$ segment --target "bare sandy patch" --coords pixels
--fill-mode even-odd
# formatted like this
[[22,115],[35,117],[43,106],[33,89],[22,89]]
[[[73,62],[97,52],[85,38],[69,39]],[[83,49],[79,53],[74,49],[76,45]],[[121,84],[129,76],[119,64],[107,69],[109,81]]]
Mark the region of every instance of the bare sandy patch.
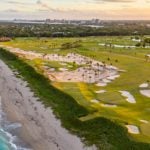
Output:
[[95,99],[91,100],[92,103],[99,103],[99,101]]
[[140,93],[145,96],[150,98],[150,90],[140,90]]
[[148,87],[148,83],[144,83],[139,86],[141,88],[147,88]]
[[149,121],[145,120],[140,120],[140,122],[148,124],[146,123],[149,123]]
[[129,133],[136,134],[140,134],[140,132],[138,127],[134,125],[126,125],[127,128]]
[[99,94],[104,93],[107,91],[105,90],[98,90],[100,91],[95,91],[95,93]]
[[[8,47],[10,46],[5,46],[9,51],[14,53],[21,57],[25,57],[27,59],[32,59],[39,58],[43,60],[50,61],[56,61],[60,63],[61,65],[65,66],[69,63],[72,63],[78,65],[83,65],[86,67],[81,67],[73,71],[68,71],[68,69],[64,67],[65,68],[59,68],[60,73],[58,71],[51,75],[56,77],[52,79],[59,82],[77,82],[94,83],[98,83],[102,81],[105,82],[100,84],[97,86],[106,86],[106,83],[112,82],[110,81],[113,80],[118,77],[118,68],[114,66],[105,64],[99,61],[97,61],[89,57],[83,56],[79,54],[75,53],[68,53],[67,55],[51,54],[38,53],[33,51],[25,51],[18,48]],[[48,74],[52,73],[47,69],[44,70],[44,71],[48,78],[49,76],[52,77]],[[110,80],[106,78],[108,77],[111,79]]]
[[120,92],[122,96],[126,97],[126,100],[130,103],[136,103],[136,101],[133,95],[132,95],[127,91],[118,91]]
[[60,71],[68,71],[68,69],[66,68],[59,68]]
[[114,104],[101,104],[101,106],[105,107],[116,108],[118,106]]
[[100,82],[95,85],[97,86],[103,87],[107,86],[107,83]]
[[115,80],[117,78],[121,76],[119,75],[113,75],[106,78],[109,80]]

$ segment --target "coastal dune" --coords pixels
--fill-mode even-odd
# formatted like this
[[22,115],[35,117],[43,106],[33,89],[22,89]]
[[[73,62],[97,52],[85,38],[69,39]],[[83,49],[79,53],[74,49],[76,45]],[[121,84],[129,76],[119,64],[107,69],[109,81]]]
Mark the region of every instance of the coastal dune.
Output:
[[12,71],[0,60],[0,93],[2,100],[2,106],[9,120],[13,122],[17,122],[21,124],[21,127],[19,131],[19,137],[23,139],[33,150],[96,150],[95,146],[91,147],[85,147],[84,145],[78,137],[69,133],[68,131],[61,126],[60,120],[56,119],[51,109],[52,108],[45,108],[44,106],[29,88],[26,82],[21,79],[16,77]]

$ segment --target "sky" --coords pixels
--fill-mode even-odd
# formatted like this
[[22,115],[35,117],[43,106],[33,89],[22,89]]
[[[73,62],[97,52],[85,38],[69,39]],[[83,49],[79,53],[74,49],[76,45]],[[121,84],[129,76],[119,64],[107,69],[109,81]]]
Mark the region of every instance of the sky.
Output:
[[150,0],[0,0],[0,18],[1,20],[20,19],[47,19],[45,18],[54,19],[89,19],[96,18],[104,20],[150,20]]

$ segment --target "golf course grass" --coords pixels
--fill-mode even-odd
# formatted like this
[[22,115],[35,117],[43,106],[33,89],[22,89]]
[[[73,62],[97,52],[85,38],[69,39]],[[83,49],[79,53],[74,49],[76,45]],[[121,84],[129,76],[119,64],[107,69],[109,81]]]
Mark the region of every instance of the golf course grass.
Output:
[[[51,106],[56,114],[62,121],[62,125],[71,131],[84,139],[86,143],[90,145],[95,144],[99,149],[114,150],[126,149],[145,150],[150,149],[150,98],[147,97],[140,94],[140,90],[139,86],[143,83],[149,83],[150,79],[150,62],[145,61],[145,55],[150,53],[150,48],[121,48],[105,47],[98,44],[101,43],[111,42],[113,44],[134,46],[136,42],[131,41],[131,37],[90,37],[86,38],[80,38],[81,47],[69,49],[61,49],[61,44],[68,42],[73,42],[79,40],[79,38],[43,38],[39,39],[35,38],[19,38],[10,42],[2,43],[4,45],[32,51],[40,52],[45,54],[52,53],[57,53],[65,56],[67,53],[74,52],[94,59],[117,67],[121,70],[120,77],[116,79],[104,87],[99,87],[95,84],[63,82],[48,81],[43,75],[41,66],[46,63],[48,67],[52,67],[57,70],[64,66],[57,62],[48,62],[38,59],[30,60],[18,59],[15,55],[3,50],[0,51],[0,56],[9,66],[13,66],[29,83],[29,84],[37,94],[44,102],[46,106]],[[128,91],[135,99],[136,103],[129,103],[126,99],[119,91]],[[126,125],[134,125],[138,127],[140,132],[139,134],[131,134],[127,132]],[[118,107],[104,107],[105,104],[115,105]],[[97,100],[101,103],[95,103],[91,102],[92,98]],[[95,93],[100,90],[104,90],[107,92],[101,93]],[[72,63],[72,68],[66,68],[71,70],[75,69]],[[147,123],[141,122],[146,119]],[[20,67],[19,64],[23,64]]]

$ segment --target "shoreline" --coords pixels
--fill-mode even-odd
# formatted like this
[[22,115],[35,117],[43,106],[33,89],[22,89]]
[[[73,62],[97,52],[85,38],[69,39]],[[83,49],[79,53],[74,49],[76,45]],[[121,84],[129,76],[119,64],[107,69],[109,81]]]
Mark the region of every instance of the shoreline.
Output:
[[65,129],[61,126],[60,120],[56,119],[50,108],[45,108],[43,104],[34,96],[34,94],[29,88],[26,82],[21,80],[21,79],[15,77],[14,73],[0,60],[0,72],[1,70],[0,79],[0,92],[2,99],[2,106],[5,112],[7,117],[9,121],[21,123],[22,126],[19,132],[19,136],[34,150],[46,150],[50,149],[55,150],[93,150],[97,149],[93,146],[94,147],[85,147],[84,145],[78,137],[70,133]]

